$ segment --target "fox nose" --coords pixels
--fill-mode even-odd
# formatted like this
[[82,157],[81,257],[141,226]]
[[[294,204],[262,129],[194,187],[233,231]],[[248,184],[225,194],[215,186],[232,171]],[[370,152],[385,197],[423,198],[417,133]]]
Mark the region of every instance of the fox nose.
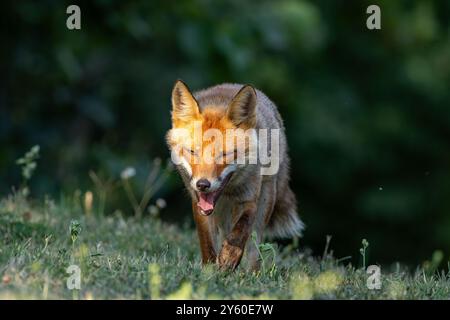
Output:
[[207,179],[201,178],[203,179],[199,179],[196,183],[196,185],[199,191],[204,192],[208,190],[210,188],[211,184]]

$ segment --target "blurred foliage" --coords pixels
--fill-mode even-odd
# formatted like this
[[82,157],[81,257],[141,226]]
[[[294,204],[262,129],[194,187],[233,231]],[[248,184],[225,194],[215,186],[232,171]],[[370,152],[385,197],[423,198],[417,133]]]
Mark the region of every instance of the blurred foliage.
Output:
[[[34,144],[42,146],[39,167],[31,183],[34,195],[93,189],[88,173],[91,169],[106,178],[117,178],[126,166],[136,167],[136,179],[142,186],[153,158],[169,158],[164,136],[170,125],[170,93],[175,79],[182,78],[195,90],[221,82],[252,83],[276,102],[285,121],[292,160],[292,184],[299,200],[301,213],[308,227],[303,243],[319,252],[323,248],[326,233],[334,235],[333,246],[338,257],[350,254],[356,259],[361,238],[367,238],[371,244],[370,263],[396,260],[414,262],[422,261],[435,250],[443,250],[447,259],[450,248],[450,1],[326,1],[205,1],[125,1],[98,0],[81,3],[82,31],[69,31],[65,26],[69,1],[44,0],[5,2],[1,3],[3,48],[0,52],[0,192],[5,193],[20,182],[20,172],[14,169],[14,161]],[[158,193],[168,201],[166,217],[178,220],[190,219],[189,200],[180,201],[181,183],[175,174]],[[366,6],[376,3],[381,6],[383,30],[369,31],[366,27]],[[119,198],[108,204],[110,213],[127,199]]]

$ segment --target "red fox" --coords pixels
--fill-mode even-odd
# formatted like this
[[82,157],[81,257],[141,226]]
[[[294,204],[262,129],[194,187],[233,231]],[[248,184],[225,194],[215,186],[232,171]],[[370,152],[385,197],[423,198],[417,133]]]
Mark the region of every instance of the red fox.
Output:
[[[172,129],[167,132],[167,143],[172,152],[172,158],[192,199],[192,210],[197,229],[203,263],[217,263],[221,269],[235,269],[240,263],[245,250],[245,259],[249,268],[258,269],[259,265],[257,246],[265,236],[284,238],[300,236],[304,226],[297,213],[296,198],[289,186],[289,161],[283,123],[275,105],[265,94],[249,85],[231,84],[222,84],[192,93],[184,82],[177,80],[172,92]],[[276,166],[275,170],[270,170],[265,160],[269,157]],[[257,131],[265,133],[273,132],[278,134],[259,135]],[[260,151],[263,143],[267,150]],[[253,234],[257,235],[251,241],[249,237]]]

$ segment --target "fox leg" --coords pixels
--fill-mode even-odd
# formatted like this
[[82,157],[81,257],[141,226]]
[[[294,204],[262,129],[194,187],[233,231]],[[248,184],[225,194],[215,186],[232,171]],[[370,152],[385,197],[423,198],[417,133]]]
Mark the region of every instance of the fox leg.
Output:
[[275,180],[263,182],[258,200],[257,211],[253,227],[253,231],[256,232],[256,237],[254,240],[248,242],[246,250],[246,258],[248,266],[250,270],[259,270],[260,264],[258,251],[257,247],[262,242],[264,234],[264,230],[272,214],[274,208],[276,197],[276,184]]
[[203,264],[211,263],[215,262],[216,258],[216,253],[214,247],[213,241],[207,216],[201,215],[197,210],[197,204],[193,202],[193,214],[196,225],[200,246],[201,249],[202,261]]
[[223,242],[221,250],[217,259],[218,266],[222,269],[229,269],[234,270],[240,263],[247,241],[252,229],[255,218],[256,210],[256,202],[246,202],[243,206],[238,220],[233,227],[230,233],[228,234]]

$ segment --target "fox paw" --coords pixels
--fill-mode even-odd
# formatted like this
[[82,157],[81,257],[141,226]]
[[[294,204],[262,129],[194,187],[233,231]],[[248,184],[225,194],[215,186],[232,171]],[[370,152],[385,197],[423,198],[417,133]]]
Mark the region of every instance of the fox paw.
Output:
[[227,240],[225,240],[222,246],[222,248],[218,257],[217,258],[217,263],[220,269],[225,270],[233,270],[238,266],[240,262],[242,257],[243,251],[240,247],[234,246],[229,244]]

